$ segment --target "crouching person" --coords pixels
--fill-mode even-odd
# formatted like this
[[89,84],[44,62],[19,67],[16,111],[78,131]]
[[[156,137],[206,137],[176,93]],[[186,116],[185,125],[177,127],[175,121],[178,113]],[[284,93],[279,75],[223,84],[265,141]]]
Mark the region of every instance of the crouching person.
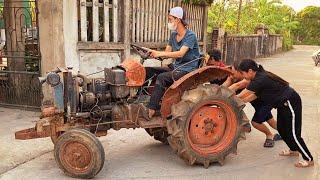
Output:
[[[281,136],[278,134],[273,134],[270,130],[266,125],[265,123],[266,121],[269,125],[269,126],[276,130],[277,130],[276,121],[273,117],[271,111],[273,109],[272,107],[268,105],[264,105],[262,101],[258,98],[251,102],[250,102],[253,107],[255,110],[251,123],[254,128],[261,132],[265,134],[266,138],[264,143],[263,146],[267,148],[269,148],[274,147],[275,141],[280,140],[281,140]],[[227,79],[223,85],[226,86],[238,94],[249,85],[250,81],[246,79],[242,76],[240,72],[236,71],[234,67],[232,67],[233,72],[234,74]],[[234,64],[238,64],[237,62]]]
[[303,159],[295,164],[296,167],[303,168],[313,166],[314,164],[313,158],[302,137],[301,138],[302,115],[302,103],[299,94],[289,86],[289,83],[278,76],[270,72],[264,70],[262,66],[257,64],[254,60],[246,59],[241,61],[241,62],[237,68],[238,71],[240,71],[244,78],[250,81],[249,85],[238,95],[244,102],[251,102],[259,97],[264,105],[277,109],[278,118],[277,121],[277,129],[283,139],[289,148],[288,150],[284,150],[278,155],[283,156],[296,156],[300,153]]

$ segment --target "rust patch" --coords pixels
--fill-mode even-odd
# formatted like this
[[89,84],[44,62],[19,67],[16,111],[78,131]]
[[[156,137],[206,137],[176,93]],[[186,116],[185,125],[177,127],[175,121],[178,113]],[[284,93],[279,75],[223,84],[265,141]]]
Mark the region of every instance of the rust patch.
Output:
[[[35,127],[33,128],[26,129],[15,132],[15,139],[23,140],[48,137],[52,136],[51,137],[54,142],[61,134],[62,134],[61,129],[64,130],[70,129],[69,124],[64,124],[63,119],[63,117],[61,116],[56,115],[56,116],[51,117],[48,119],[44,119],[38,120]],[[49,124],[50,125],[45,125],[45,124]]]
[[69,172],[76,173],[85,173],[92,165],[92,159],[93,159],[91,150],[90,149],[87,145],[77,141],[70,141],[70,142],[63,144],[63,145],[60,150],[61,151],[60,156],[60,158],[65,167]]
[[49,125],[42,127],[42,131],[37,131],[36,128],[32,128],[26,129],[19,131],[15,132],[15,139],[23,140],[39,138],[49,137],[51,134],[51,130]]
[[56,108],[54,107],[46,107],[42,109],[42,112],[40,118],[50,117],[55,115],[56,113]]

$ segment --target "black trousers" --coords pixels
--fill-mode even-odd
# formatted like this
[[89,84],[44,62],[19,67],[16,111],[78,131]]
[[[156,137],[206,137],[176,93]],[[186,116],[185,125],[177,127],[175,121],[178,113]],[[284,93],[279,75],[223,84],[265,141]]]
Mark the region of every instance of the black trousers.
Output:
[[148,105],[148,108],[155,110],[159,110],[160,108],[160,102],[167,88],[171,86],[173,84],[174,80],[177,80],[189,72],[181,71],[175,71],[173,72],[170,68],[154,67],[146,67],[146,71],[147,75],[146,79],[150,79],[152,76],[156,76],[156,81],[154,89],[152,94],[151,95],[150,101]]
[[277,128],[279,133],[283,139],[290,149],[292,151],[299,151],[301,154],[304,160],[310,161],[314,160],[304,141],[302,137],[301,137],[302,115],[302,103],[299,94],[294,91],[294,92],[291,93],[290,98],[289,98],[280,105],[277,109],[278,118],[277,123]]

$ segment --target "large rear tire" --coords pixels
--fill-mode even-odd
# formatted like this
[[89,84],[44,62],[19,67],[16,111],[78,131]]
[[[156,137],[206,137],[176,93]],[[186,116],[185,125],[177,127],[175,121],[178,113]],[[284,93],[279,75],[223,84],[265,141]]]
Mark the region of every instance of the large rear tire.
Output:
[[83,129],[74,129],[67,131],[60,136],[57,141],[54,148],[54,153],[55,159],[60,169],[64,171],[64,173],[71,177],[76,178],[81,178],[85,179],[92,178],[98,174],[102,168],[104,164],[105,158],[105,153],[102,145],[98,139],[91,133]]
[[198,164],[202,164],[207,169],[212,162],[217,162],[223,165],[225,157],[229,154],[237,152],[237,144],[241,139],[245,139],[245,135],[242,130],[242,126],[247,123],[243,121],[245,118],[243,110],[245,104],[238,98],[228,88],[211,84],[209,85],[200,85],[196,88],[185,92],[182,97],[180,102],[172,106],[171,111],[172,119],[168,120],[167,126],[169,134],[168,141],[170,145],[183,160],[189,165]]

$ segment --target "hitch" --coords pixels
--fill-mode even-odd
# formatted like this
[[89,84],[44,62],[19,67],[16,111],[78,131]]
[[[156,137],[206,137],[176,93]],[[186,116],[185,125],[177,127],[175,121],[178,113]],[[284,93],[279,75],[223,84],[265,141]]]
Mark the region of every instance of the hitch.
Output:
[[51,136],[51,129],[50,125],[46,125],[48,126],[43,126],[43,127],[42,131],[38,131],[35,127],[33,128],[26,129],[19,131],[15,132],[15,139],[24,140],[30,139],[43,138]]

